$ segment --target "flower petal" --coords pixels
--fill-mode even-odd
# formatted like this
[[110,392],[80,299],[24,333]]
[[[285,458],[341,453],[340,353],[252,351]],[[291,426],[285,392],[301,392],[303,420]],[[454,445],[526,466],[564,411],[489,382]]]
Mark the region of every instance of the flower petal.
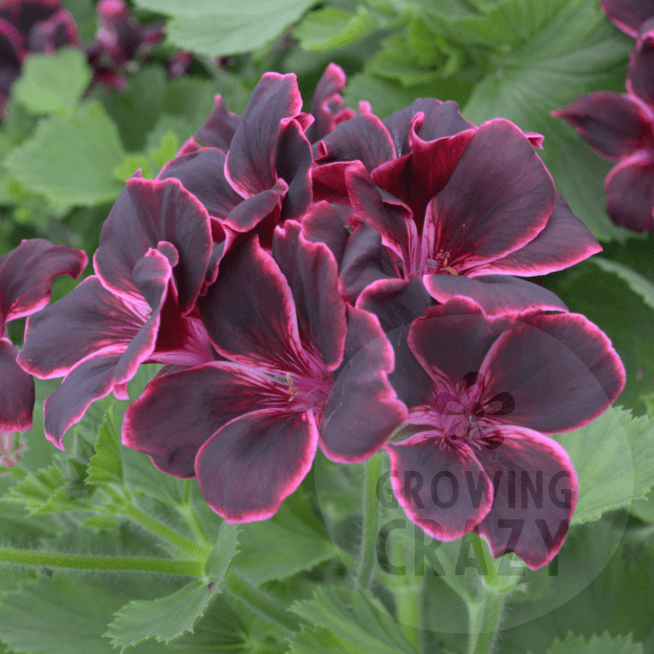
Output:
[[622,390],[625,380],[624,367],[606,335],[582,315],[565,313],[552,315],[538,315],[507,331],[490,348],[482,366],[470,368],[487,376],[484,398],[490,398],[500,393],[510,393],[516,405],[510,414],[494,417],[497,422],[533,429],[546,434],[572,430],[587,424],[606,410]]
[[399,401],[388,379],[388,375],[394,368],[394,355],[393,350],[376,317],[364,310],[348,307],[348,327],[344,363],[334,375],[334,384],[323,410],[320,423],[321,447],[327,456],[334,461],[351,463],[365,460],[378,450],[407,416],[406,406]]
[[195,135],[198,141],[206,146],[216,148],[225,153],[228,152],[232,139],[241,120],[241,117],[234,114],[226,109],[220,95],[215,95],[215,105],[206,121],[197,131]]
[[296,369],[297,357],[303,350],[300,340],[293,296],[288,284],[278,265],[268,253],[263,250],[255,236],[238,247],[233,248],[223,257],[217,281],[198,302],[204,323],[211,338],[219,353],[236,362],[277,370],[290,371]]
[[[641,33],[637,41],[636,48],[629,53],[629,66],[627,82],[627,90],[650,105],[654,104],[654,75],[652,68],[654,65],[654,30],[650,29],[644,33]],[[654,17],[654,13],[650,17]]]
[[601,246],[590,230],[574,215],[561,195],[557,193],[557,197],[553,211],[545,227],[534,240],[503,258],[493,261],[470,275],[503,273],[527,277],[547,274],[567,268],[603,250]]
[[610,171],[605,181],[605,191],[607,203],[607,212],[615,224],[622,226],[637,232],[654,231],[654,222],[652,215],[654,204],[654,159],[648,151],[642,150],[621,162]]
[[58,47],[68,46],[79,47],[79,36],[76,24],[72,15],[66,9],[61,9],[46,20],[36,23],[29,32],[28,43],[29,50],[33,53],[42,53],[53,54]]
[[495,119],[481,125],[463,153],[446,186],[430,204],[426,220],[431,219],[436,226],[436,249],[449,253],[450,265],[460,271],[461,266],[472,267],[504,256],[532,241],[545,226],[554,206],[555,192],[552,178],[526,137],[515,125],[504,119]]
[[488,539],[493,555],[497,557],[514,551],[527,565],[530,569],[535,570],[549,563],[559,551],[567,533],[570,521],[576,505],[578,492],[578,479],[569,457],[559,444],[537,432],[506,425],[495,430],[501,436],[501,442],[494,440],[492,449],[482,446],[475,451],[477,457],[488,477],[492,480],[495,492],[492,508],[475,530]]
[[202,148],[190,154],[176,157],[167,163],[158,175],[157,179],[176,178],[181,182],[184,188],[195,196],[206,209],[209,215],[223,220],[235,206],[243,202],[243,198],[235,192],[226,179],[224,172],[226,156],[219,150],[215,148]]
[[[267,227],[271,233],[278,220],[283,199],[288,189],[286,182],[282,179],[278,179],[276,183],[270,188],[248,198],[236,206],[223,221],[224,225],[237,232],[248,232],[254,229],[257,225],[262,224],[260,229]],[[266,235],[265,242],[269,241],[272,235]],[[270,225],[271,219],[274,224]]]
[[443,304],[428,308],[424,316],[415,320],[411,326],[408,338],[409,348],[435,383],[441,384],[444,379],[454,384],[461,384],[468,373],[479,371],[486,353],[506,326],[506,318],[493,320],[484,315],[480,307],[473,301],[464,297],[458,297]]
[[551,112],[553,116],[562,118],[571,124],[576,130],[600,156],[610,160],[622,159],[638,149],[651,144],[654,138],[653,133],[654,119],[650,109],[631,94],[622,94],[606,91],[601,91],[585,95],[575,100],[563,110]]
[[369,172],[383,163],[395,158],[395,151],[390,135],[381,121],[372,114],[362,114],[340,124],[314,147],[314,154],[317,164],[324,164],[336,162],[360,161]]
[[[142,394],[126,411],[122,431],[122,442],[127,446],[150,455],[154,464],[163,471],[174,476],[186,478],[195,476],[194,463],[198,450],[214,434],[229,421],[253,411],[275,398],[275,388],[268,377],[250,368],[231,363],[215,362],[158,377],[148,384]],[[280,403],[288,400],[288,394],[279,398]]]
[[382,279],[395,278],[396,272],[395,267],[387,250],[383,247],[381,233],[371,225],[353,216],[350,223],[355,227],[350,235],[342,257],[339,281],[341,294],[349,303],[355,303],[361,292],[372,283]]
[[346,84],[346,77],[342,67],[330,62],[318,83],[312,101],[311,114],[316,120],[306,129],[306,135],[310,143],[317,142],[333,131],[337,124],[351,118],[355,115],[354,111],[348,108],[342,109],[343,99],[340,95]]
[[360,162],[355,162],[346,170],[346,180],[352,206],[354,211],[375,227],[381,234],[383,244],[390,249],[400,260],[407,273],[413,272],[411,265],[415,258],[414,254],[417,250],[419,240],[415,222],[411,217],[411,212],[398,199],[395,205],[384,201],[382,194]]
[[331,205],[327,202],[321,201],[313,204],[303,217],[301,222],[303,235],[308,240],[315,243],[324,243],[330,249],[336,261],[340,264],[351,232],[347,229],[352,212],[351,208],[337,205]]
[[318,431],[312,413],[291,413],[270,409],[255,412],[234,420],[223,427],[203,445],[198,453],[195,467],[201,492],[208,505],[229,523],[241,523],[267,519],[277,511],[282,501],[296,489],[311,467],[318,443]]
[[276,229],[273,241],[272,255],[285,277],[292,293],[295,306],[300,338],[306,345],[315,347],[328,370],[333,370],[341,364],[344,350],[347,330],[346,307],[338,291],[338,269],[336,261],[326,245],[308,241],[302,236],[300,223],[293,221],[286,221],[283,226]]
[[113,352],[118,359],[146,321],[145,314],[147,306],[141,297],[140,305],[131,306],[105,289],[97,277],[91,276],[78,285],[75,289],[56,302],[28,318],[25,336],[25,342],[18,359],[22,369],[42,379],[66,375],[80,360],[106,352]]
[[265,73],[253,92],[245,112],[233,136],[227,158],[226,174],[234,189],[244,197],[249,197],[273,187],[277,179],[275,168],[275,160],[282,119],[295,116],[301,111],[302,103],[294,74],[282,75],[275,73]]
[[46,437],[59,449],[64,450],[62,440],[65,432],[82,418],[87,408],[92,402],[109,394],[114,388],[114,374],[119,358],[116,354],[108,353],[100,356],[92,356],[81,361],[74,367],[70,371],[59,387],[50,395],[46,398],[44,406],[44,428]]
[[409,348],[407,339],[412,322],[418,317],[422,317],[433,302],[418,276],[412,275],[408,281],[395,279],[380,280],[369,285],[361,294],[356,302],[356,306],[372,313],[379,319],[381,327],[393,347],[395,361],[394,370],[387,376],[400,400],[410,408],[427,403],[432,393],[433,382]]
[[281,220],[292,219],[300,219],[309,208],[312,200],[311,181],[311,170],[313,162],[310,144],[298,120],[286,119],[287,125],[282,119],[282,128],[280,132],[275,159],[276,174],[288,184],[288,190],[284,198],[281,211]]
[[51,297],[50,284],[55,277],[66,274],[75,279],[79,277],[86,266],[88,258],[84,251],[65,246],[57,246],[44,239],[30,239],[22,241],[20,245],[0,259],[0,324],[29,315],[41,309],[47,305]]
[[599,0],[601,6],[604,12],[615,25],[625,33],[637,39],[639,29],[642,23],[654,15],[654,3],[650,0]]
[[385,445],[391,461],[391,482],[394,493],[409,518],[431,536],[439,540],[448,541],[459,538],[468,532],[488,514],[493,501],[493,488],[490,480],[474,454],[466,447],[453,447],[432,431],[417,434],[402,442]]
[[141,296],[132,279],[134,265],[152,248],[156,248],[160,240],[173,244],[179,253],[179,262],[175,268],[180,308],[185,314],[191,311],[203,285],[212,247],[210,220],[207,212],[197,198],[187,191],[178,179],[152,180],[133,177],[126,181],[126,186],[116,202],[103,226],[100,236],[99,247],[94,256],[95,269],[103,284],[112,291],[127,298],[139,301]]
[[464,119],[460,114],[458,104],[453,101],[442,102],[434,98],[421,98],[414,101],[411,105],[392,114],[383,121],[393,141],[397,158],[410,153],[410,149],[408,140],[414,116],[420,112],[425,115],[417,132],[422,141],[431,141],[446,136],[450,136],[474,127],[472,123]]
[[20,368],[16,361],[18,352],[7,338],[0,338],[0,432],[19,432],[29,430],[32,425],[32,417],[35,398],[34,382],[31,376]]
[[424,275],[425,286],[431,296],[440,303],[444,303],[453,298],[460,297],[470,297],[489,315],[543,311],[566,311],[567,307],[554,293],[536,284],[507,275],[485,275],[473,278],[446,274]]
[[154,351],[161,319],[161,310],[166,298],[167,292],[172,276],[171,266],[167,258],[157,250],[151,250],[139,260],[134,268],[134,283],[150,307],[151,313],[127,347],[120,359],[115,372],[115,384],[124,384],[134,376],[140,364],[146,361]]

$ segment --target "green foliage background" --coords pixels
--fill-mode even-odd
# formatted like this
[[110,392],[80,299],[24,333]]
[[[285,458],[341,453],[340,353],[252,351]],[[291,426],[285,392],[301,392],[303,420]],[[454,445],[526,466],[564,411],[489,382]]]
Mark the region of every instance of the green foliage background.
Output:
[[[651,236],[637,236],[613,225],[604,210],[603,181],[609,169],[567,125],[549,114],[583,94],[602,89],[623,91],[629,51],[634,44],[605,18],[595,0],[330,0],[243,0],[237,7],[229,0],[135,0],[134,10],[143,21],[168,18],[167,40],[142,68],[131,73],[127,92],[88,88],[91,71],[81,51],[70,49],[30,57],[12,91],[11,108],[0,130],[0,256],[27,237],[40,236],[94,253],[101,225],[124,182],[137,168],[152,178],[207,117],[219,92],[231,110],[240,114],[263,71],[295,72],[306,101],[328,62],[340,64],[349,76],[344,98],[350,107],[365,99],[382,119],[420,96],[457,100],[465,117],[477,124],[499,116],[545,136],[543,159],[570,206],[603,243],[605,253],[571,269],[537,280],[561,296],[571,310],[585,314],[609,335],[627,367],[627,385],[615,408],[587,427],[559,437],[579,473],[581,493],[574,526],[559,557],[560,570],[527,571],[509,594],[510,609],[498,650],[506,654],[641,654],[654,651],[654,524],[654,388],[654,247]],[[35,425],[26,435],[29,448],[15,474],[0,476],[0,545],[61,554],[174,558],[179,554],[164,540],[136,525],[134,506],[185,538],[193,538],[193,513],[212,548],[207,569],[199,577],[135,572],[90,573],[0,565],[0,653],[93,654],[127,649],[135,654],[176,652],[343,653],[416,652],[417,648],[393,619],[399,608],[379,584],[373,603],[354,591],[350,579],[358,557],[362,466],[337,466],[319,457],[313,471],[272,520],[232,529],[203,504],[196,485],[160,474],[143,455],[119,446],[119,425],[126,403],[104,400],[95,404],[67,443],[67,455],[59,453],[42,437],[42,401],[57,383],[39,381]],[[461,555],[462,541],[440,546],[425,573],[415,569],[401,581],[378,571],[380,582],[405,585],[407,595],[420,597],[423,627],[418,643],[423,652],[467,653],[467,603],[477,603],[479,588],[453,570]],[[163,64],[178,47],[195,53],[193,75],[170,81]],[[91,0],[67,0],[85,39],[93,38],[96,11]],[[155,371],[144,369],[130,387],[134,398]],[[75,285],[65,278],[55,282],[55,300]],[[396,542],[408,551],[416,549],[409,531]],[[10,336],[20,346],[23,326],[12,323]]]

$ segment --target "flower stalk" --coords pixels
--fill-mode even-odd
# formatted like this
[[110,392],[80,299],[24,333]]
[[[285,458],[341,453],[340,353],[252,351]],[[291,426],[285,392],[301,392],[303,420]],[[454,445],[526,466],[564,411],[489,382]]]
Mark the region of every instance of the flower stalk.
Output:
[[357,586],[363,590],[367,590],[370,586],[373,576],[375,561],[377,537],[379,522],[379,507],[377,495],[377,487],[380,478],[382,462],[380,454],[376,454],[368,459],[365,470],[363,512],[363,525],[361,547],[361,551],[357,573]]

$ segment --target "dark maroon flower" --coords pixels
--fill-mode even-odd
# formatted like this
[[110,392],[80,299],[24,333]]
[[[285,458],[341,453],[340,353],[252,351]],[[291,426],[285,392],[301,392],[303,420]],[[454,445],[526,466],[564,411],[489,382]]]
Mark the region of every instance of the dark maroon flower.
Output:
[[61,449],[64,432],[82,417],[90,403],[112,392],[120,399],[127,399],[126,384],[133,376],[141,363],[150,362],[190,366],[213,360],[208,337],[195,306],[195,301],[215,273],[208,268],[218,263],[220,253],[213,260],[210,219],[203,207],[175,180],[157,181],[137,178],[129,179],[103,227],[94,261],[96,273],[63,298],[28,320],[25,343],[20,358],[21,368],[40,378],[65,377],[60,387],[46,400],[44,425],[46,436]]
[[517,320],[508,316],[488,318],[473,301],[461,298],[428,309],[410,328],[407,346],[424,371],[414,382],[422,387],[424,403],[411,409],[407,423],[414,425],[414,434],[404,441],[384,445],[390,456],[392,488],[408,516],[431,536],[441,540],[453,540],[473,529],[487,538],[495,557],[514,551],[532,570],[542,567],[558,553],[566,534],[577,500],[577,476],[565,450],[543,434],[573,430],[590,422],[606,409],[624,387],[625,371],[608,338],[583,316],[575,314],[537,315]]
[[313,97],[310,114],[314,117],[314,122],[306,129],[306,135],[310,142],[314,143],[322,139],[334,130],[337,125],[352,118],[355,114],[354,110],[342,107],[343,101],[341,93],[346,83],[346,77],[344,71],[334,63],[330,63],[318,83]]
[[56,246],[43,239],[23,240],[20,245],[0,259],[0,432],[5,433],[24,431],[31,427],[34,401],[34,385],[32,377],[21,369],[16,361],[18,353],[6,335],[7,322],[33,314],[47,305],[50,299],[50,283],[55,277],[65,274],[77,279],[89,260],[83,251],[64,246]]
[[5,106],[9,98],[11,86],[20,74],[22,62],[29,52],[53,53],[57,48],[67,45],[77,46],[79,42],[77,27],[71,14],[63,8],[59,0],[3,0],[0,4],[0,110],[5,114]]
[[[536,276],[563,269],[602,249],[594,237],[557,193],[548,171],[534,151],[530,139],[510,122],[499,118],[483,124],[480,128],[467,128],[452,102],[432,105],[429,123],[424,112],[389,117],[390,130],[371,116],[358,116],[339,126],[319,146],[335,141],[339,131],[349,130],[353,136],[347,143],[355,143],[356,124],[365,121],[370,131],[358,137],[370,147],[361,160],[344,164],[343,180],[354,214],[349,223],[354,229],[347,242],[339,265],[343,296],[353,303],[365,286],[376,281],[397,278],[407,281],[413,274],[421,277],[432,296],[441,302],[455,295],[467,295],[481,302],[487,312],[524,311],[539,306],[542,310],[565,308],[559,299],[527,281],[498,278],[502,275]],[[314,170],[314,180],[324,184],[320,166]],[[406,154],[383,162],[398,149]],[[373,125],[378,138],[371,142]],[[339,201],[337,192],[328,199]],[[421,135],[436,137],[428,142]],[[440,130],[453,135],[438,136]]]
[[127,86],[126,75],[127,67],[130,62],[144,62],[152,50],[165,39],[164,23],[142,26],[136,19],[127,5],[123,0],[100,0],[96,5],[98,28],[96,34],[97,42],[86,49],[90,64],[95,68],[94,81],[121,90]]
[[179,49],[166,64],[166,70],[170,79],[175,79],[191,71],[193,64],[193,53],[183,49]]
[[651,0],[599,0],[600,6],[609,19],[621,30],[628,35],[637,39],[643,23],[654,17],[654,2]]
[[149,454],[157,467],[179,477],[197,476],[205,501],[229,522],[245,522],[269,518],[309,472],[318,444],[333,461],[360,462],[378,450],[406,415],[406,408],[397,400],[386,378],[393,366],[393,353],[374,315],[348,306],[338,295],[336,262],[326,246],[305,241],[297,222],[289,221],[275,230],[271,253],[265,252],[255,236],[231,249],[225,256],[216,282],[199,302],[203,319],[215,348],[227,361],[208,364],[155,379],[127,411],[123,428],[123,443]]
[[654,220],[652,216],[654,205],[654,103],[645,101],[632,93],[619,94],[607,91],[599,91],[578,98],[564,109],[552,112],[554,116],[562,118],[569,122],[599,155],[606,159],[620,162],[609,173],[605,181],[605,191],[607,203],[607,212],[614,223],[637,232],[654,231]]
[[214,111],[197,136],[209,140],[215,147],[193,148],[169,162],[159,174],[159,179],[176,178],[201,201],[211,216],[219,219],[224,226],[236,232],[243,233],[257,229],[265,246],[270,247],[274,226],[286,219],[299,219],[311,204],[311,147],[304,133],[311,120],[309,115],[301,113],[302,103],[295,76],[266,73],[255,88],[243,117],[239,119],[225,110],[219,97]]

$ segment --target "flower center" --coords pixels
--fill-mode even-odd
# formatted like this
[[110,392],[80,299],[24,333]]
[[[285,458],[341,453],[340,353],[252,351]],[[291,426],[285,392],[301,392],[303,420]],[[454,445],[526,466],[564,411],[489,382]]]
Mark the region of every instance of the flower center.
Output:
[[437,392],[431,406],[418,408],[412,412],[411,424],[427,423],[438,432],[452,445],[465,443],[474,447],[484,446],[492,449],[501,443],[501,435],[495,427],[498,422],[495,417],[512,413],[515,408],[515,401],[509,392],[498,393],[488,400],[482,400],[485,389],[485,379],[478,373],[472,372],[465,375],[463,382],[460,386]]
[[423,268],[423,274],[449,274],[458,275],[457,271],[452,267],[448,265],[451,253],[449,251],[445,251],[441,249],[435,254],[433,258],[426,258],[424,267]]
[[286,374],[287,389],[289,394],[289,400],[304,411],[311,409],[322,410],[330,394],[333,384],[333,379],[331,373],[325,371],[310,377],[305,377],[297,375]]
[[[10,468],[14,466],[19,462],[26,447],[25,443],[20,439],[18,434],[4,432],[0,432],[0,466],[4,468]],[[4,474],[0,471],[0,475]]]

